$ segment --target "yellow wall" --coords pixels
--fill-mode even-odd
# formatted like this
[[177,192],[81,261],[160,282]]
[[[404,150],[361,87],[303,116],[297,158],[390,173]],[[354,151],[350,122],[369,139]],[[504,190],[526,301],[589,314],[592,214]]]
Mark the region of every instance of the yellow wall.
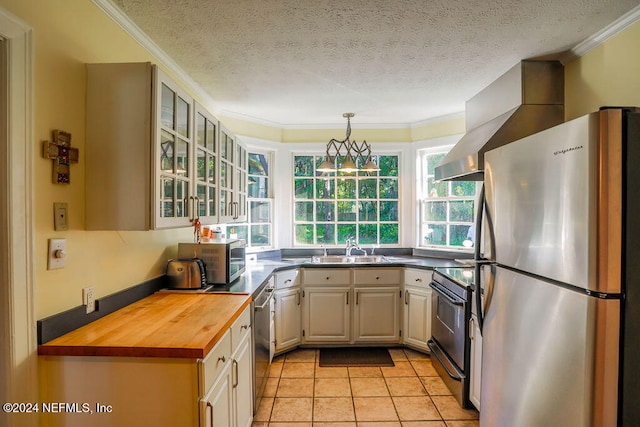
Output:
[[602,106],[640,106],[640,21],[610,39],[592,49],[584,55],[565,66],[565,97],[566,105],[565,114],[567,121],[596,110]]
[[[97,286],[95,295],[99,298],[161,274],[167,259],[175,255],[176,241],[189,241],[192,237],[191,229],[141,232],[84,232],[84,200],[85,62],[160,62],[138,44],[89,0],[0,0],[0,5],[34,28],[35,56],[35,87],[34,162],[35,243],[36,317],[42,318],[82,304],[81,289],[89,285]],[[640,38],[640,23],[569,64],[566,71],[567,117],[571,118],[596,109],[601,105],[640,105],[640,55],[635,55]],[[354,139],[375,142],[409,142],[463,133],[464,119],[454,118],[413,128],[353,129]],[[52,184],[52,163],[41,156],[42,141],[49,140],[53,129],[61,129],[72,133],[72,145],[80,149],[80,163],[71,166],[71,185]],[[284,129],[249,123],[230,118],[221,118],[232,132],[280,142],[309,141],[324,141],[344,134],[345,128],[313,130]],[[67,239],[68,258],[66,269],[47,271],[47,239],[62,237]],[[53,202],[68,202],[70,230],[66,232],[53,231]]]

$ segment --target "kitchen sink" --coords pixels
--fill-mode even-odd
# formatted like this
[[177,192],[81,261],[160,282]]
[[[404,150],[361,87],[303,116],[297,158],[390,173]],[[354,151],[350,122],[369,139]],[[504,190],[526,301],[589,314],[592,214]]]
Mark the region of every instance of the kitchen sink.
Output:
[[317,264],[356,264],[379,263],[385,263],[390,262],[385,256],[379,255],[359,255],[355,256],[337,255],[326,255],[324,256],[313,256],[310,262]]

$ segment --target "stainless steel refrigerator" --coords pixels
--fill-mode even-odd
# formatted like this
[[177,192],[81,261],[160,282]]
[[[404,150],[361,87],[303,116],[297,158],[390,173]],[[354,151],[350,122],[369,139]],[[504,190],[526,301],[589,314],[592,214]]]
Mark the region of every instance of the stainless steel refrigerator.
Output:
[[640,114],[637,109],[610,108],[589,114],[487,152],[485,158],[486,216],[493,224],[487,227],[493,265],[481,267],[493,272],[484,286],[483,350],[480,423],[481,427],[523,427],[636,425],[640,416],[640,384],[638,380],[640,345],[640,304],[637,299],[640,258],[640,202]]

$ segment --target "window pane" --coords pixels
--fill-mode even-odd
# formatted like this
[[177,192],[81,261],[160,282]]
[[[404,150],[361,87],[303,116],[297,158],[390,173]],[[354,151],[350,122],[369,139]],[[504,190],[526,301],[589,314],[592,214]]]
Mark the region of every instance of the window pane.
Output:
[[369,199],[373,198],[377,198],[377,184],[376,179],[361,179],[359,182],[359,187],[358,196],[361,198]]
[[295,198],[304,199],[313,199],[314,193],[314,189],[313,187],[314,183],[314,179],[294,179],[295,191]]
[[174,137],[169,133],[165,131],[162,131],[160,148],[161,150],[161,170],[166,171],[173,172],[174,162]]
[[248,169],[248,173],[252,175],[258,175],[265,176],[269,175],[267,159],[265,155],[263,154],[249,153],[248,156],[249,165]]
[[313,202],[295,202],[295,221],[313,221]]
[[216,151],[215,142],[215,133],[216,127],[214,123],[210,121],[207,121],[206,134],[206,148],[214,152]]
[[333,221],[335,217],[335,202],[316,202],[316,221],[320,222],[329,221]]
[[182,136],[189,137],[189,119],[190,115],[189,110],[191,105],[180,97],[178,97],[177,124],[177,130]]
[[474,202],[469,200],[464,201],[450,201],[450,221],[469,222],[474,222],[474,217],[473,208]]
[[314,169],[313,156],[295,156],[294,161],[294,176],[305,176],[310,177],[314,176]]
[[262,201],[258,202],[254,201],[250,201],[250,221],[253,223],[266,223],[270,222],[270,202]]
[[295,243],[298,244],[305,244],[305,245],[314,243],[313,236],[313,224],[296,224],[295,227]]
[[446,153],[437,153],[439,154],[434,154],[426,156],[427,167],[426,174],[429,175],[434,175],[435,173],[435,167],[439,164],[441,160],[445,157]]
[[367,244],[377,244],[377,224],[360,224],[358,227],[358,241],[360,245]]
[[439,201],[435,202],[429,201],[425,203],[424,218],[422,218],[426,221],[446,221],[446,211],[447,201]]
[[450,246],[465,246],[463,242],[470,239],[471,235],[471,230],[472,226],[466,225],[450,225],[449,229],[450,237]]
[[316,198],[321,199],[331,199],[335,198],[335,179],[316,179]]
[[373,201],[364,201],[360,203],[359,208],[359,221],[378,221],[377,214],[378,202]]
[[196,135],[198,145],[204,147],[206,146],[206,129],[205,131],[206,123],[206,118],[202,114],[198,113],[196,117],[197,134]]
[[317,240],[317,244],[335,244],[335,225],[331,223],[326,223],[322,224],[317,224],[316,227]]
[[188,170],[189,166],[189,144],[183,140],[179,139],[176,145],[177,165],[176,174],[182,176],[188,176],[189,174]]
[[425,244],[430,245],[446,245],[446,226],[442,225],[428,224],[424,233]]
[[196,151],[196,155],[197,157],[196,161],[197,163],[196,168],[197,170],[196,175],[199,181],[203,181],[205,180],[206,158],[206,152],[198,148]]
[[356,199],[356,179],[351,179],[341,178],[337,180],[337,189],[338,199]]
[[242,239],[246,241],[247,242],[249,242],[248,237],[248,226],[246,225],[237,225],[239,226],[234,226],[229,228],[228,231],[228,237],[231,238],[238,239]]
[[398,221],[398,201],[380,201],[380,221]]
[[187,202],[189,195],[189,186],[187,181],[178,180],[176,188],[176,217],[187,217],[189,213],[188,214],[187,207]]
[[262,224],[258,225],[251,225],[251,245],[254,246],[258,245],[258,246],[262,245],[263,246],[270,245],[269,237],[270,233],[270,224]]
[[379,174],[381,176],[398,176],[398,155],[393,155],[391,156],[378,156],[378,165],[380,169]]
[[215,164],[215,156],[209,155],[208,153],[207,158],[207,179],[209,183],[214,184],[216,183]]
[[269,198],[268,191],[269,179],[265,177],[251,176],[250,175],[248,183],[248,191],[249,197],[256,198]]
[[396,244],[399,242],[398,237],[398,224],[380,224],[380,244]]
[[427,180],[427,184],[428,198],[444,197],[448,196],[447,195],[447,183],[442,181],[440,182],[435,182],[435,178],[431,177]]
[[338,227],[338,243],[342,243],[346,242],[346,239],[349,238],[356,237],[356,224],[338,224],[337,229]]
[[380,198],[393,199],[398,199],[398,179],[380,179]]
[[166,127],[174,131],[174,113],[175,93],[168,87],[164,84],[162,84],[161,105],[161,120],[162,126]]
[[451,182],[451,195],[460,197],[465,196],[474,196],[476,193],[476,182],[470,181],[460,181],[456,182]]
[[338,221],[351,221],[351,222],[356,220],[356,202],[352,201],[339,201],[337,204],[338,209],[338,213],[337,215]]

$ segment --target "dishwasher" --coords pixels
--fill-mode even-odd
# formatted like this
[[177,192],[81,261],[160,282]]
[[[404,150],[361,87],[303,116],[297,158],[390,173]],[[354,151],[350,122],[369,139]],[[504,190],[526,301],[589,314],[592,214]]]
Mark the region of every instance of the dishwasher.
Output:
[[267,284],[252,303],[253,307],[253,314],[254,364],[254,415],[257,411],[269,376],[269,371],[275,350],[275,336],[274,317],[275,311],[274,288],[274,279],[270,278]]

